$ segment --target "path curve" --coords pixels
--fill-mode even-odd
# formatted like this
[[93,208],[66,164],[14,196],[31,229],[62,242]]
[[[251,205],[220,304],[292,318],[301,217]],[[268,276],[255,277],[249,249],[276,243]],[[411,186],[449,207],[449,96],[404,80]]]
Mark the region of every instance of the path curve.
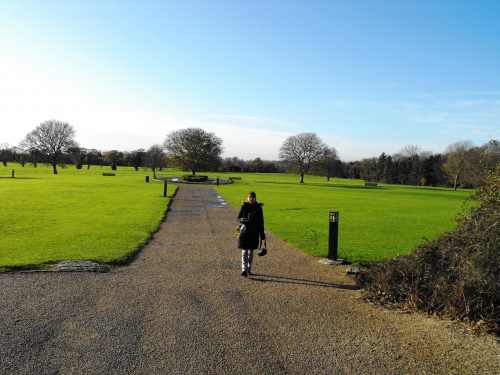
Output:
[[354,281],[345,275],[345,267],[324,265],[267,232],[269,255],[255,260],[253,277],[245,278],[240,275],[240,256],[235,244],[236,208],[223,201],[211,187],[181,185],[172,201],[171,207],[160,229],[131,265],[114,269],[107,273],[54,273],[0,274],[0,373],[5,374],[339,374],[499,374],[500,346],[497,339],[487,336],[475,336],[449,322],[428,318],[420,314],[406,314],[381,308],[359,300]]

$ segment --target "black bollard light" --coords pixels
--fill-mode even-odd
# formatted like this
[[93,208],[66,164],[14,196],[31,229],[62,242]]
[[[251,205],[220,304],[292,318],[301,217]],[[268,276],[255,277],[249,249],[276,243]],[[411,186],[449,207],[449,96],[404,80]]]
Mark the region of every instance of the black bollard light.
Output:
[[328,258],[337,261],[338,245],[338,231],[339,215],[339,211],[330,211],[329,230],[329,245]]
[[164,183],[164,197],[167,197],[167,181],[165,178]]
[[149,176],[146,176],[146,183],[149,183]]

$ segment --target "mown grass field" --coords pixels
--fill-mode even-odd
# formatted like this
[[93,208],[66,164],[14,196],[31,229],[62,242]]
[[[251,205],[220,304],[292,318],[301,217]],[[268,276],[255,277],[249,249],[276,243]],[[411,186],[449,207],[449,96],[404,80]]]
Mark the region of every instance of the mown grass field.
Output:
[[[4,270],[27,267],[37,267],[64,260],[92,260],[107,264],[124,262],[145,243],[161,222],[168,207],[169,198],[177,188],[173,185],[168,186],[167,199],[163,195],[163,183],[152,181],[152,173],[125,168],[111,171],[109,167],[94,167],[78,170],[73,167],[58,170],[58,175],[52,175],[52,169],[39,165],[37,169],[27,166],[23,168],[14,164],[9,164],[7,168],[0,168],[0,270]],[[103,172],[115,172],[115,177],[102,176]],[[150,183],[145,183],[146,176],[150,176]],[[13,169],[15,169],[15,178],[11,179]]]
[[242,177],[241,181],[235,180],[234,185],[217,187],[220,194],[235,205],[246,198],[248,191],[252,190],[257,193],[257,200],[264,203],[265,227],[283,239],[313,256],[328,256],[329,218],[329,211],[339,211],[339,226],[338,257],[354,262],[377,261],[409,253],[418,245],[425,242],[424,238],[433,239],[442,233],[455,227],[455,217],[460,212],[472,191],[454,191],[450,189],[388,185],[380,184],[376,187],[366,187],[362,180],[330,179],[329,183],[322,177],[306,176],[304,184],[299,184],[299,176],[276,174],[233,174],[234,177]]
[[[159,226],[176,187],[173,183],[168,185],[168,198],[163,198],[163,184],[152,180],[152,172],[120,167],[112,172],[109,167],[94,167],[77,170],[73,167],[59,170],[59,175],[53,175],[51,168],[40,166],[36,169],[29,166],[23,167],[12,163],[0,169],[0,270],[38,266],[65,260],[87,259],[109,264],[123,262],[139,249]],[[315,256],[327,256],[328,249],[329,211],[339,211],[339,256],[352,262],[377,261],[409,252],[426,238],[431,239],[455,226],[454,218],[472,191],[385,185],[367,187],[359,180],[331,179],[328,183],[325,178],[306,176],[304,184],[299,184],[298,176],[281,174],[220,174],[222,179],[230,176],[243,178],[233,184],[216,187],[220,194],[237,207],[251,189],[256,191],[258,201],[264,202],[266,228],[303,251]],[[170,176],[183,174],[183,172],[164,171],[159,173]],[[102,173],[115,173],[115,177],[104,177]],[[150,183],[145,183],[145,175],[150,177]],[[15,179],[10,177],[15,168]]]

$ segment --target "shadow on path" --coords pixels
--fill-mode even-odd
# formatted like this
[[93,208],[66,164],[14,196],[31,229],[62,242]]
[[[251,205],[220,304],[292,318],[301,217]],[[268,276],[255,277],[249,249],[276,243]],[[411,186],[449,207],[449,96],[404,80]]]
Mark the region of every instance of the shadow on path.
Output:
[[253,274],[247,278],[254,281],[263,282],[268,282],[288,284],[304,285],[311,286],[328,288],[332,288],[348,290],[359,290],[360,288],[354,285],[345,285],[318,281],[302,279],[294,278],[279,276],[265,275]]

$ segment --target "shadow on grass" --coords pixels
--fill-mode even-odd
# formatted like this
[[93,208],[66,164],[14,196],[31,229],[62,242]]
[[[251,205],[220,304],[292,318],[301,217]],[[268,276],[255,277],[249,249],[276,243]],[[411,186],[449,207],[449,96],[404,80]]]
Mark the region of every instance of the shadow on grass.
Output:
[[331,183],[333,184],[319,183],[309,183],[306,182],[302,184],[296,182],[268,181],[258,182],[258,183],[263,184],[289,185],[310,186],[320,187],[325,188],[336,188],[359,189],[369,189],[373,190],[390,189],[390,187],[384,186],[369,186],[359,185],[341,184]]
[[9,177],[0,177],[0,179],[5,179],[16,180],[33,179],[37,179],[39,178],[31,177],[13,177],[15,178]]
[[248,278],[251,280],[261,282],[269,282],[289,284],[313,286],[317,287],[332,288],[348,290],[359,290],[360,288],[355,285],[346,285],[330,283],[318,281],[303,279],[294,278],[278,276],[266,275],[253,274]]
[[[297,182],[281,181],[260,181],[257,183],[264,184],[289,185],[312,186],[326,188],[341,188],[350,189],[373,190],[395,190],[401,188],[409,190],[416,190],[420,191],[424,190],[441,191],[453,191],[453,189],[448,187],[421,186],[409,185],[386,184],[375,186],[369,186],[352,184],[327,183],[306,183],[301,184]],[[469,191],[469,189],[463,189],[463,191]],[[474,191],[470,190],[471,194]]]

